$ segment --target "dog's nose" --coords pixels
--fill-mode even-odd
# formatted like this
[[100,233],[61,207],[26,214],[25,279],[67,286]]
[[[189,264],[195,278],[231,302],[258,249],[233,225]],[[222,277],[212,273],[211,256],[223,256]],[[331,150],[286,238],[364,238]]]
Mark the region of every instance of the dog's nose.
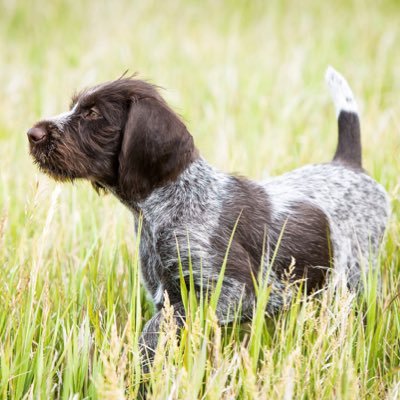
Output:
[[38,127],[32,127],[34,128],[30,128],[27,133],[29,141],[33,144],[35,144],[40,142],[45,139],[46,133],[46,132],[44,128]]

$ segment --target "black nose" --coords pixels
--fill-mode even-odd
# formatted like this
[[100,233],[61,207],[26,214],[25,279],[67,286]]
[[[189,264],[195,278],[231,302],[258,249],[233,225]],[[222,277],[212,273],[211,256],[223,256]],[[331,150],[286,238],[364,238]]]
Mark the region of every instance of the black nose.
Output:
[[34,128],[30,128],[27,133],[30,143],[35,144],[41,142],[46,136],[46,132],[44,128],[38,127],[32,127]]

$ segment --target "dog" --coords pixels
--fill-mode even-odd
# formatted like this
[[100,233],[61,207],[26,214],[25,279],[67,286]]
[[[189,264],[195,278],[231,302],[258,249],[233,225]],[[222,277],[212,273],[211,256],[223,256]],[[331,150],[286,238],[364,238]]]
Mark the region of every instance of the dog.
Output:
[[216,313],[221,325],[231,322],[240,304],[242,320],[251,319],[256,299],[255,282],[265,281],[270,291],[266,311],[270,315],[277,313],[291,299],[290,284],[300,280],[309,293],[323,286],[330,276],[356,290],[360,287],[363,272],[373,265],[383,238],[389,214],[389,201],[385,190],[364,171],[362,164],[359,115],[353,94],[346,80],[330,66],[325,75],[334,100],[338,123],[338,145],[332,161],[322,164],[308,165],[278,177],[259,182],[221,172],[213,167],[200,155],[186,126],[162,98],[155,86],[132,77],[125,77],[84,90],[73,98],[70,111],[38,122],[27,132],[31,154],[40,169],[58,181],[89,180],[97,191],[104,190],[112,193],[142,221],[140,245],[141,271],[146,288],[159,311],[144,326],[140,342],[149,355],[156,348],[165,291],[173,307],[178,324],[184,324],[185,312],[181,296],[181,277],[189,285],[190,278],[198,297],[202,291],[209,293],[215,285],[224,265],[223,278]]

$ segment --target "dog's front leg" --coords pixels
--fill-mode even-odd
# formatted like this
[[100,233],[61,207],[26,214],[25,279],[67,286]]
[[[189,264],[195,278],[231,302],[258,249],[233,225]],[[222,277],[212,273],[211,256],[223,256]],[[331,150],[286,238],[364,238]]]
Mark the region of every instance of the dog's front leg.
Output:
[[[142,361],[142,366],[143,372],[148,372],[150,366],[154,358],[155,352],[157,347],[160,330],[161,325],[163,321],[163,311],[161,310],[154,315],[145,325],[139,340],[139,344]],[[184,325],[185,317],[185,312],[183,304],[181,302],[173,304],[174,318],[179,329]]]
[[[250,319],[254,303],[254,294],[250,291],[245,289],[244,284],[230,280],[230,283],[225,282],[222,286],[221,291],[216,308],[216,313],[219,323],[222,325],[228,324],[235,319],[236,312],[240,309],[241,320],[245,320]],[[144,372],[148,372],[150,366],[153,360],[157,346],[163,318],[163,311],[159,310],[144,326],[139,342],[140,350],[142,358],[142,368]],[[173,304],[173,312],[176,323],[179,329],[183,326],[185,321],[185,310],[182,302],[177,302]]]

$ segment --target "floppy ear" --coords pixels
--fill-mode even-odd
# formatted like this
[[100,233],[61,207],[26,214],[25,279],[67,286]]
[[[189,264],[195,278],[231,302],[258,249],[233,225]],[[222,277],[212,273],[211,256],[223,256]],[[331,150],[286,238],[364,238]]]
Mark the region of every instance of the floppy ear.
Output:
[[175,179],[197,156],[192,137],[182,122],[165,103],[155,98],[149,97],[132,102],[125,126],[119,159],[119,189],[123,197],[127,200],[139,200],[145,197],[155,188]]

